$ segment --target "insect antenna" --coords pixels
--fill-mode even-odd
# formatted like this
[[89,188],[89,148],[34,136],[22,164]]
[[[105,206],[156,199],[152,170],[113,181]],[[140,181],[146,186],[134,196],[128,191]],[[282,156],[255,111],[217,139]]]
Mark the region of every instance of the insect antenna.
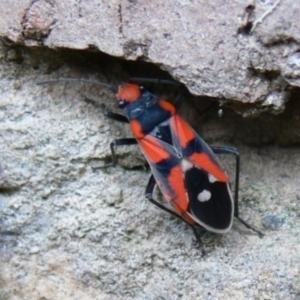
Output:
[[80,78],[63,78],[63,77],[61,78],[48,80],[46,81],[37,82],[37,85],[41,85],[52,84],[60,82],[77,82],[84,83],[93,84],[108,88],[109,89],[113,91],[115,91],[115,88],[111,85],[95,80]]
[[183,84],[173,80],[168,79],[150,78],[135,77],[131,77],[130,80],[130,81],[137,82],[149,82],[156,83],[167,84],[179,86],[182,86]]

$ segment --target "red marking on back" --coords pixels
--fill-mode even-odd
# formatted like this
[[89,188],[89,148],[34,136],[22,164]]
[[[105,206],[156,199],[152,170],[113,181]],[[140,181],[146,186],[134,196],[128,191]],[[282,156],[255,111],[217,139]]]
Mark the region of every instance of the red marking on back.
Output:
[[[194,152],[188,159],[195,165],[203,169],[207,172],[214,176],[218,181],[224,182],[228,182],[228,177],[226,173],[214,162],[213,162],[208,154],[204,152],[198,153],[200,152]],[[181,146],[181,147],[185,148],[189,142],[196,138],[195,134],[192,128],[179,116],[176,113],[171,119],[171,125],[176,133]]]
[[187,210],[189,201],[187,195],[184,183],[184,179],[182,170],[180,166],[178,165],[179,166],[174,166],[171,170],[170,174],[168,177],[168,182],[175,194],[176,195],[174,199],[171,199],[171,202],[174,207],[174,208],[180,215],[186,212]]
[[168,187],[166,189],[164,182],[157,179],[156,180],[157,183],[166,200],[171,203],[176,213],[182,217],[185,221],[192,225],[197,223],[193,217],[187,212],[189,200],[185,188],[183,178],[183,174],[181,168],[175,165],[172,169],[170,174],[167,179],[168,180],[168,184],[171,188],[171,192]]
[[189,224],[193,225],[197,223],[193,217],[187,213],[184,213],[180,216],[185,219],[185,222],[186,220]]
[[174,115],[176,112],[176,110],[174,106],[169,102],[165,100],[159,100],[159,102],[158,102],[161,107],[165,110],[169,111],[171,115]]
[[118,100],[124,100],[127,102],[132,102],[136,100],[136,99],[140,97],[141,93],[139,86],[136,84],[130,83],[126,83],[120,86],[119,87],[117,95],[116,95]]
[[193,153],[189,158],[190,161],[197,166],[201,167],[203,169],[207,172],[214,176],[218,181],[224,182],[228,182],[228,175],[217,165],[211,160],[208,154],[204,153]]
[[133,135],[138,139],[140,139],[144,137],[144,135],[141,124],[140,123],[140,122],[134,119],[130,121],[130,125]]
[[144,154],[149,161],[149,163],[157,163],[164,159],[168,159],[170,156],[169,152],[163,148],[159,141],[155,138],[149,135],[148,135],[143,138],[139,140],[139,143],[144,153]]
[[194,139],[195,137],[194,133],[192,129],[179,115],[175,114],[171,119],[171,126],[174,127],[174,130],[177,134],[178,140],[179,138],[180,145],[184,148],[187,146],[188,142]]
[[[178,202],[176,198],[175,203],[173,199],[173,201],[169,201],[172,205],[172,206],[177,214],[181,216],[185,221],[192,225],[196,224],[197,223],[193,217],[185,210],[181,207],[182,203],[178,204],[177,202]],[[165,194],[164,195],[165,197]]]
[[172,194],[167,187],[166,189],[165,186],[163,182],[157,179],[156,180],[156,181],[163,195],[167,201],[171,203],[174,209],[177,213],[178,214],[189,223],[189,224],[194,225],[196,222],[191,215],[184,210],[181,205],[181,204],[176,203],[179,201],[174,200],[174,196],[172,196]]

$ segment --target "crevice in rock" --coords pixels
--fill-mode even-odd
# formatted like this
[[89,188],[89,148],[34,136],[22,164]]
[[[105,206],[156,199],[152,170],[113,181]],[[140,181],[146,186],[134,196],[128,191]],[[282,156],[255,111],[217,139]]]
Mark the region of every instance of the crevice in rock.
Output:
[[119,33],[122,38],[124,38],[123,25],[122,7],[122,1],[121,1],[118,6],[119,23]]
[[[268,122],[261,127],[267,129],[263,132],[278,132],[274,138],[261,138],[268,143],[281,143],[287,145],[291,143],[292,145],[300,143],[300,136],[298,128],[299,122],[296,117],[299,113],[300,109],[295,100],[299,94],[299,89],[290,87],[285,81],[278,70],[270,70],[264,71],[253,67],[248,70],[253,73],[253,77],[259,77],[271,84],[273,84],[278,92],[287,93],[291,93],[291,97],[287,97],[286,110],[284,113],[275,116],[265,113],[271,109],[265,104],[263,99],[259,102],[245,104],[228,99],[220,99],[216,98],[191,95],[186,89],[183,93],[183,104],[179,112],[185,117],[192,126],[197,127],[211,119],[216,120],[221,123],[229,124],[238,119],[237,123],[244,122],[243,116],[239,116],[234,112],[238,112],[244,116],[252,117],[252,120],[263,120],[268,115]],[[116,87],[121,83],[129,80],[133,77],[165,79],[174,80],[168,72],[161,70],[159,66],[142,60],[130,61],[110,56],[104,53],[79,50],[60,49],[56,51],[39,48],[34,50],[22,47],[16,47],[23,56],[23,68],[32,67],[42,73],[44,73],[44,80],[54,78],[65,77],[88,78],[106,82]],[[176,100],[180,92],[178,86],[166,84],[159,84],[148,82],[139,82],[161,97],[172,100]],[[80,92],[82,96],[82,100],[88,102],[93,102],[94,98],[103,97],[103,92],[96,88],[90,85],[81,85]],[[225,116],[218,118],[218,112],[221,109],[225,110]],[[99,113],[108,102],[98,104]],[[243,135],[236,134],[238,140],[244,141]],[[115,97],[113,95],[104,94],[104,98]],[[253,135],[250,144],[257,139]],[[31,60],[34,56],[35,62],[33,66]],[[279,134],[284,127],[284,135]],[[260,137],[258,140],[255,144],[260,144]],[[205,110],[211,106],[210,111]],[[226,116],[231,116],[228,120]]]

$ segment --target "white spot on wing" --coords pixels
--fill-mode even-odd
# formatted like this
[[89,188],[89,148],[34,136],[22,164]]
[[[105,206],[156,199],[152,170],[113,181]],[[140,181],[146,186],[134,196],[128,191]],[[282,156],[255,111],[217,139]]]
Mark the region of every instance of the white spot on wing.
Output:
[[203,190],[203,191],[199,193],[197,199],[201,202],[205,202],[211,199],[211,192],[207,190]]
[[217,181],[217,180],[213,175],[209,174],[208,177],[210,183],[213,183]]
[[181,166],[184,173],[188,170],[192,168],[193,166],[193,164],[189,161],[185,159],[184,158],[181,162]]

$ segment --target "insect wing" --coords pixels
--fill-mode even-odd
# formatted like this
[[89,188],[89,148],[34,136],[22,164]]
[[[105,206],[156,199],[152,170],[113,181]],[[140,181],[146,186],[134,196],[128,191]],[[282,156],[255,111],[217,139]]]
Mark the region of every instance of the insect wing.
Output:
[[226,232],[231,228],[233,216],[234,206],[233,201],[228,183],[228,177],[226,173],[223,169],[217,157],[209,147],[179,115],[175,114],[169,120],[158,126],[149,134],[139,141],[141,147],[144,154],[150,165],[153,174],[160,189],[167,201],[171,203],[177,213],[187,220],[191,219],[208,230],[213,232],[222,233]]
[[174,147],[168,143],[161,139],[159,139],[150,134],[138,141],[142,150],[150,166],[156,182],[167,201],[171,203],[177,212],[181,214],[187,211],[189,203],[184,183],[184,176],[180,164],[181,159],[177,157]]
[[210,231],[220,233],[225,233],[231,229],[234,211],[234,203],[228,182],[229,180],[227,175],[216,156],[211,149],[189,125],[179,116],[175,115],[170,121],[170,123],[173,135],[174,145],[178,144],[182,152],[183,159],[181,163],[185,186],[189,201],[189,205],[188,210],[198,223]]

